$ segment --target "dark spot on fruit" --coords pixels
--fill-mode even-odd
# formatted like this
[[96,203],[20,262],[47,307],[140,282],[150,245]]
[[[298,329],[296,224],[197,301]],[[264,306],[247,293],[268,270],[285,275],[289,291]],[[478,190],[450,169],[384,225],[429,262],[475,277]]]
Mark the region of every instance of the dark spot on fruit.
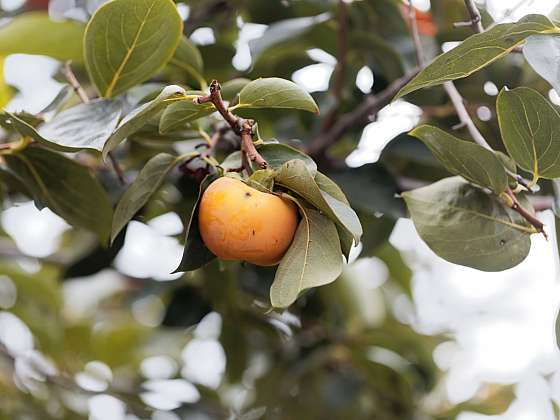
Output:
[[252,230],[252,234],[254,237],[255,234],[255,230]]
[[251,197],[251,193],[249,192],[245,192],[245,197]]

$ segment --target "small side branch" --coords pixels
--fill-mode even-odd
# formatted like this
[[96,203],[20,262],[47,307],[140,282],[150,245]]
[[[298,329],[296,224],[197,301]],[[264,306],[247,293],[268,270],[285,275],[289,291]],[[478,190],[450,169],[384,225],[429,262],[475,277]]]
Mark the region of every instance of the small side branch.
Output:
[[[259,168],[264,169],[268,166],[267,162],[261,156],[256,149],[252,139],[252,133],[254,121],[250,120],[244,120],[241,131],[241,148],[243,155],[245,155],[247,159],[246,160],[250,162],[255,162]],[[245,168],[249,174],[252,172],[250,166],[246,167]]]
[[260,155],[256,149],[252,139],[252,133],[254,121],[250,120],[244,120],[242,121],[228,110],[221,96],[221,86],[217,80],[213,80],[210,85],[208,95],[199,97],[193,100],[196,104],[212,103],[216,109],[235,133],[241,137],[241,146],[243,166],[250,175],[251,171],[250,162],[255,162],[261,168],[266,168],[268,165],[265,159]]
[[538,233],[542,233],[547,240],[548,236],[544,230],[544,225],[537,217],[527,210],[520,204],[515,195],[509,188],[505,192],[511,200],[510,208],[515,211],[525,219],[529,223],[535,228]]
[[[90,100],[87,94],[77,79],[71,68],[71,61],[67,61],[64,66],[62,71],[66,79],[71,86],[82,102],[88,104]],[[122,169],[115,158],[111,151],[109,157],[112,167],[121,185],[126,185],[126,180]]]
[[209,95],[199,97],[193,100],[198,104],[208,103],[212,103],[216,109],[237,135],[241,135],[241,129],[239,121],[239,118],[232,114],[226,107],[221,95],[221,86],[217,80],[213,80],[210,85],[209,90],[210,91]]
[[470,25],[475,33],[480,33],[484,32],[484,28],[482,24],[482,18],[480,12],[475,4],[474,0],[465,0],[465,5],[471,19]]

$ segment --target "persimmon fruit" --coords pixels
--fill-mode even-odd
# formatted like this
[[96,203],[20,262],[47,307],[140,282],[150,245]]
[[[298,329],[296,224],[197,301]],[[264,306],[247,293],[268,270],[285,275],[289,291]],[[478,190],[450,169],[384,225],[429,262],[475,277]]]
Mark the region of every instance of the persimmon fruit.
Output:
[[258,191],[239,180],[228,177],[221,177],[210,184],[203,194],[200,202],[198,218],[199,231],[206,246],[217,256],[226,260],[241,260],[262,266],[269,266],[278,264],[291,244],[298,224],[298,214],[296,206],[292,201],[281,198],[273,194]]

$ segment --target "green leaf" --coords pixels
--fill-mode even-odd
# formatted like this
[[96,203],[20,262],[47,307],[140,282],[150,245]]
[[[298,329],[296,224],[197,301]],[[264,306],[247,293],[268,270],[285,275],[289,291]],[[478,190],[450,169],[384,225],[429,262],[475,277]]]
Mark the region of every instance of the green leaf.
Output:
[[309,170],[303,161],[295,159],[287,162],[279,169],[275,179],[276,183],[281,185],[295,192],[330,218],[347,231],[351,233],[356,243],[358,243],[362,234],[362,228],[359,220],[353,209],[346,203],[321,190],[315,181],[314,177]]
[[469,181],[480,186],[489,188],[498,195],[508,187],[508,179],[503,165],[497,156],[492,152],[477,144],[461,140],[438,128],[426,125],[423,125],[413,130],[410,134],[420,139],[432,152],[441,163],[454,175],[460,175]]
[[83,62],[83,49],[82,40],[85,26],[74,21],[56,21],[50,20],[47,13],[41,12],[30,12],[17,16],[6,25],[0,27],[0,56],[6,56],[14,54],[46,55],[62,61],[71,60],[78,63]]
[[[466,182],[460,176],[444,179],[426,187],[402,193],[411,214],[412,219],[420,236],[435,253],[447,261],[485,271],[501,271],[515,266],[525,259],[529,251],[531,242],[529,234],[530,230],[524,219],[517,213],[503,205],[499,200]],[[523,199],[523,206],[530,209],[530,204]]]
[[528,37],[532,35],[547,33],[558,33],[558,29],[545,16],[539,15],[527,15],[515,23],[509,23],[499,24],[483,33],[472,35],[455,48],[439,56],[429,65],[420,72],[416,77],[400,90],[395,99],[403,96],[419,89],[438,85],[448,81],[463,78],[479,70],[509,53],[514,48],[519,45]]
[[203,71],[203,61],[201,53],[194,43],[187,37],[183,35],[180,40],[180,41],[170,62],[170,64],[177,66],[188,73],[193,78],[199,82],[205,82],[202,75]]
[[182,128],[186,124],[194,121],[198,119],[209,115],[216,111],[214,107],[211,103],[197,104],[191,100],[177,101],[166,108],[161,117],[159,124],[159,131],[163,134],[171,132],[178,128]]
[[172,57],[181,38],[182,28],[182,20],[172,0],[113,0],[102,5],[95,13],[88,24],[84,35],[85,61],[89,75],[102,97],[111,97],[122,93],[132,86],[144,82],[160,70]]
[[21,118],[14,114],[5,111],[0,113],[0,124],[4,127],[11,127],[22,136],[31,138],[49,148],[54,150],[66,152],[73,152],[77,150],[73,147],[64,146],[53,142],[41,136],[37,130],[30,124]]
[[288,80],[277,78],[262,78],[249,83],[243,88],[239,94],[239,103],[234,108],[287,108],[303,110],[319,114],[319,108],[310,94],[294,83]]
[[333,222],[316,210],[300,207],[302,218],[296,232],[293,242],[281,261],[276,272],[275,278],[270,290],[271,306],[283,308],[291,305],[302,291],[312,287],[316,287],[330,283],[338,278],[342,271],[343,261],[342,261],[340,244],[337,231]]
[[95,232],[104,245],[108,242],[111,230],[112,206],[106,192],[96,179],[92,177],[88,169],[74,161],[54,152],[36,147],[29,147],[24,150],[4,157],[9,168],[19,177],[31,191],[36,202],[41,205],[45,205],[73,226],[80,227]]
[[112,225],[111,242],[113,242],[122,229],[147,202],[158,189],[169,172],[174,168],[178,161],[177,157],[166,153],[160,153],[149,160],[140,172],[135,180],[123,195],[116,207],[114,214]]
[[560,162],[558,158],[560,151],[560,143],[556,140],[560,135],[560,116],[557,110],[539,93],[529,88],[521,87],[510,91],[503,89],[500,93],[497,100],[497,111],[499,124],[504,144],[509,154],[521,168],[532,173],[535,181],[540,177],[549,178],[560,177]]
[[125,139],[139,130],[148,123],[150,119],[171,102],[166,100],[186,94],[184,89],[176,85],[172,85],[164,88],[161,92],[155,99],[140,106],[127,115],[122,121],[105,144],[102,151],[104,160],[109,152],[116,148]]
[[[317,172],[314,179],[321,191],[325,192],[341,202],[349,206],[350,204],[344,193],[337,184],[324,174]],[[337,230],[339,235],[342,252],[346,259],[348,260],[352,248],[354,244],[354,238],[352,234],[345,229],[337,225]]]
[[101,99],[92,102],[78,105],[63,111],[50,121],[40,127],[38,131],[41,136],[49,142],[66,148],[70,148],[75,150],[90,149],[101,151],[114,130],[117,126],[122,113],[122,105],[120,101],[108,99]]
[[251,82],[251,79],[241,78],[236,78],[226,82],[221,85],[221,92],[223,99],[228,101],[232,101],[247,84]]
[[[311,174],[314,176],[317,171],[317,165],[309,156],[297,149],[288,145],[277,143],[265,143],[256,146],[257,150],[268,163],[269,168],[274,169],[280,169],[284,163],[294,159],[302,160]],[[221,166],[225,169],[235,169],[241,167],[241,153],[238,151],[231,154],[222,162]]]
[[200,199],[206,189],[216,178],[217,176],[209,175],[204,178],[200,185],[198,198],[193,208],[190,219],[186,237],[184,251],[181,262],[175,272],[181,272],[192,271],[202,267],[217,257],[207,248],[202,239],[198,225],[198,215]]

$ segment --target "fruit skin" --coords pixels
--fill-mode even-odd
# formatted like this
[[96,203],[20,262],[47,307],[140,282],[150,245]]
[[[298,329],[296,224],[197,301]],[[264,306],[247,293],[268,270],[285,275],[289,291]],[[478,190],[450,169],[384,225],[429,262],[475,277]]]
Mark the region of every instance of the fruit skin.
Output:
[[294,203],[274,195],[258,191],[239,180],[227,177],[221,177],[210,184],[204,193],[200,202],[198,219],[199,229],[204,243],[214,254],[223,259],[230,260],[242,260],[261,266],[277,265],[292,242],[298,223],[298,212]]

